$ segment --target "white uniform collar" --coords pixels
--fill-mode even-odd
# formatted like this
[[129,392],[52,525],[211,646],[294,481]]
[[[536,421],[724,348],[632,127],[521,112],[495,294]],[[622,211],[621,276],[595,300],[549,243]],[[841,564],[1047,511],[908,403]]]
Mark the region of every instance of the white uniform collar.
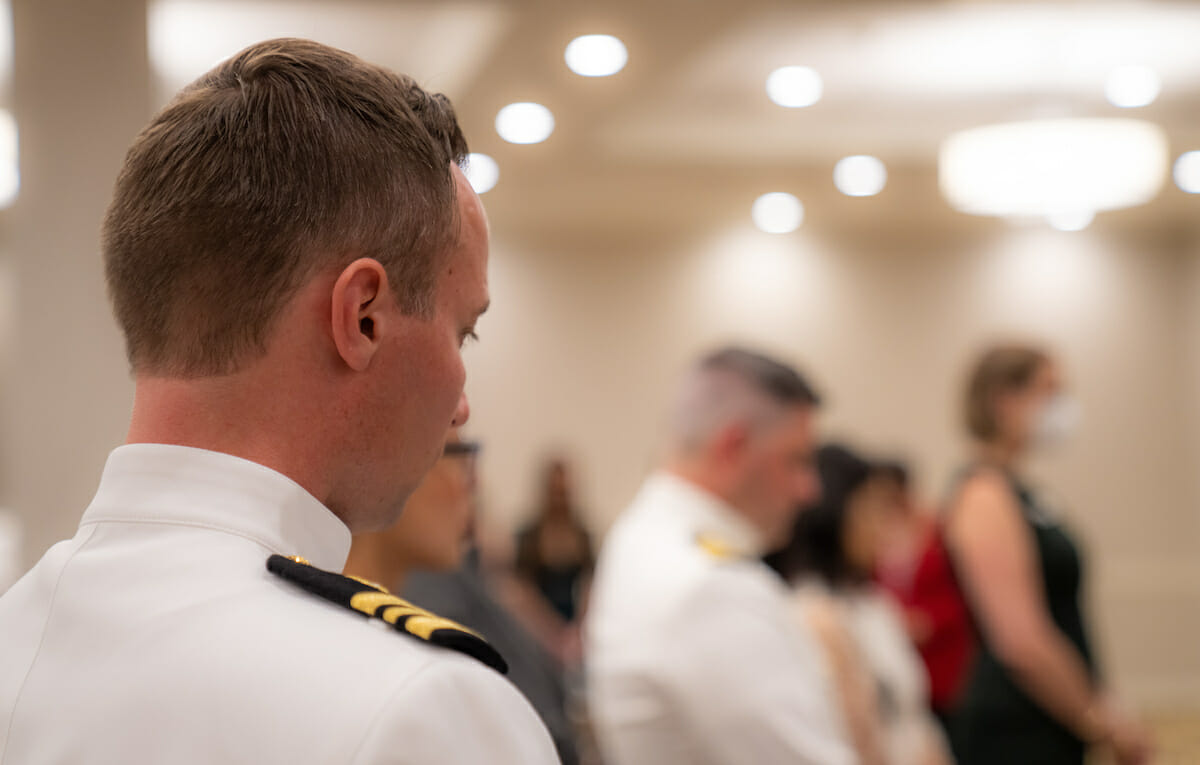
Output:
[[766,546],[761,534],[748,519],[722,499],[682,477],[666,471],[658,471],[648,478],[643,489],[643,500],[656,512],[665,512],[684,520],[694,534],[714,538],[730,549],[746,556],[758,557],[762,555]]
[[96,494],[83,516],[81,525],[106,521],[134,521],[203,526],[248,538],[281,555],[300,555],[322,569],[342,571],[351,545],[351,532],[341,520],[297,483],[268,467],[227,454],[190,447],[156,444],[132,444],[119,447],[110,453]]

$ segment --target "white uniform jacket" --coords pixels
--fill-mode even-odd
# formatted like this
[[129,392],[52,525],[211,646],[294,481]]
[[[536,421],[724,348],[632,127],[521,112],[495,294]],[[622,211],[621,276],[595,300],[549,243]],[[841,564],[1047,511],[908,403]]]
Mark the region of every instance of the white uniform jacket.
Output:
[[762,547],[751,525],[720,500],[676,476],[661,472],[651,477],[626,513],[616,522],[601,550],[586,628],[588,696],[599,743],[610,765],[789,765],[843,765],[854,761],[820,650],[814,639],[797,624],[784,583],[757,558]]
[[473,658],[394,631],[388,624],[325,601],[266,570],[270,554],[304,556],[315,566],[340,573],[350,546],[350,533],[336,516],[290,479],[263,466],[223,454],[184,447],[140,444],[120,447],[110,455],[98,491],[73,539],[56,544],[0,601],[0,765],[288,763],[500,763],[515,765],[557,763],[550,739],[530,706],[502,675]]

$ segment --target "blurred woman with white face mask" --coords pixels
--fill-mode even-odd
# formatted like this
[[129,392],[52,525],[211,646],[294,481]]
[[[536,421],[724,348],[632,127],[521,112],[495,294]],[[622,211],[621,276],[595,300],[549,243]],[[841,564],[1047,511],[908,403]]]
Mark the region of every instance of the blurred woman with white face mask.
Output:
[[984,352],[969,378],[965,405],[966,425],[975,443],[975,456],[951,495],[945,520],[947,544],[978,632],[979,649],[967,676],[952,727],[955,755],[960,764],[1082,765],[1089,746],[1107,747],[1121,765],[1135,765],[1149,761],[1148,743],[1140,727],[1125,716],[1103,686],[1080,604],[1083,569],[1078,547],[1059,517],[1033,491],[1021,474],[1023,460],[1030,452],[1064,444],[1079,420],[1079,408],[1067,394],[1059,365],[1046,352],[1030,346],[1001,346]]

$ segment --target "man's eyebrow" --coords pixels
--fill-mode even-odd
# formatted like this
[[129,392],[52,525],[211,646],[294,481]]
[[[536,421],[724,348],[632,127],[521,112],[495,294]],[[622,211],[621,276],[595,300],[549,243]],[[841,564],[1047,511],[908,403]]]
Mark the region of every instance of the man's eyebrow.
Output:
[[475,313],[476,318],[480,317],[489,310],[491,304],[491,300],[487,300]]

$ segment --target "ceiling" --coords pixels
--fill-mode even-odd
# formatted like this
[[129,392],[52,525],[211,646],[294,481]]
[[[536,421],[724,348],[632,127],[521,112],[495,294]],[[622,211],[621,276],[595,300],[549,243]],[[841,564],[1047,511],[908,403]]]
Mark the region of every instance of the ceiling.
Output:
[[[964,229],[1002,225],[953,212],[938,193],[936,163],[939,144],[952,131],[987,123],[1051,116],[1139,117],[1164,127],[1174,155],[1200,146],[1200,2],[792,2],[672,0],[453,2],[214,0],[165,0],[151,4],[151,55],[161,77],[161,99],[215,62],[254,40],[285,34],[312,37],[413,75],[429,87],[447,92],[455,102],[472,148],[497,158],[502,180],[485,198],[496,230],[514,233],[581,235],[671,233],[747,218],[752,200],[765,191],[792,191],[806,204],[806,227],[833,230],[925,228]],[[563,48],[576,35],[599,32],[617,35],[629,47],[629,65],[612,78],[583,78],[570,73],[563,61]],[[1097,224],[1128,229],[1190,226],[1200,201],[1168,183],[1156,199],[1141,208],[1102,215]],[[554,111],[557,129],[545,143],[508,145],[494,133],[496,111],[512,101],[538,101]],[[1162,95],[1149,107],[1127,110],[1108,105],[1102,89],[1109,70],[1125,63],[1154,67],[1163,81]],[[813,67],[824,77],[824,98],[811,108],[785,109],[770,102],[763,87],[767,73],[789,63]],[[832,168],[842,155],[875,154],[889,166],[889,184],[877,198],[846,198],[832,186]]]

